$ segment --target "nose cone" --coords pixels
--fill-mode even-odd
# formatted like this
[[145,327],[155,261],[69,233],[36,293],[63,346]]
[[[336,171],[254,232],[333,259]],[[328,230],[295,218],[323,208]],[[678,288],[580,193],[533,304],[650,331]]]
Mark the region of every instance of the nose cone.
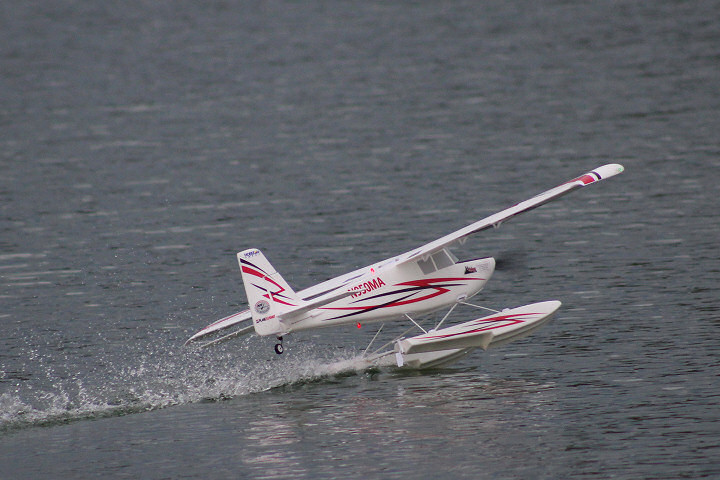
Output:
[[490,257],[475,260],[472,264],[466,267],[466,274],[471,274],[473,277],[473,281],[468,286],[469,289],[467,293],[468,298],[473,296],[482,290],[492,275],[495,269],[495,258]]
[[494,257],[488,257],[479,260],[478,264],[476,264],[476,268],[478,272],[485,278],[485,281],[489,280],[494,272],[496,264]]

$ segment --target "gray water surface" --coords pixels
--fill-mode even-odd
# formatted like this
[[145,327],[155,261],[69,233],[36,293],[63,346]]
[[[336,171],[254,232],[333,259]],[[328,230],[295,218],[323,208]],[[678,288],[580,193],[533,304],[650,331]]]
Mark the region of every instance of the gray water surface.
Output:
[[[0,415],[0,479],[41,478],[549,478],[720,478],[718,252],[718,190],[715,178],[720,169],[720,4],[716,2],[417,2],[163,2],[27,1],[0,6]],[[204,351],[181,346],[186,339],[205,324],[244,308],[245,297],[234,252],[257,246],[297,289],[409,250],[605,163],[624,163],[626,173],[549,204],[469,240],[459,256],[496,256],[498,271],[475,301],[495,309],[557,298],[564,304],[554,321],[529,338],[493,351],[475,353],[449,369],[420,372],[334,370],[328,366],[358,354],[374,334],[373,326],[338,328],[291,335],[282,358],[272,352],[273,339],[250,337]]]

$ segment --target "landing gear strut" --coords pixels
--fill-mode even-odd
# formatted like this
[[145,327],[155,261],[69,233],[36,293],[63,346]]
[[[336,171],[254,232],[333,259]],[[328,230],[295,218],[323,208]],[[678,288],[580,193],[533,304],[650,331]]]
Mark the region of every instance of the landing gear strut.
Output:
[[278,354],[279,355],[283,353],[284,352],[283,341],[283,337],[281,336],[277,337],[277,338],[280,343],[277,343],[274,348],[277,355]]

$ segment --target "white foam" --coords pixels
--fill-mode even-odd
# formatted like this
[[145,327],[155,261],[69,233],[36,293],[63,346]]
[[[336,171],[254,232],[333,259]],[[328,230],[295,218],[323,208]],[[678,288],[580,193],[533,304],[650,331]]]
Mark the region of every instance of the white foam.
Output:
[[[232,353],[211,353],[189,350],[162,353],[152,352],[133,358],[132,363],[125,365],[110,364],[97,380],[86,374],[69,375],[66,380],[58,380],[53,367],[48,367],[45,373],[50,380],[44,387],[33,386],[36,378],[17,380],[15,392],[0,394],[0,431],[17,429],[94,418],[123,415],[170,407],[176,405],[232,398],[295,383],[315,380],[322,377],[366,369],[367,364],[356,359],[327,361],[315,357],[311,346],[288,352],[282,358],[274,356],[260,361],[248,360],[248,364],[242,365],[242,349],[249,357],[253,352],[246,343],[239,353],[236,348]],[[44,364],[48,359],[34,358],[34,362]]]

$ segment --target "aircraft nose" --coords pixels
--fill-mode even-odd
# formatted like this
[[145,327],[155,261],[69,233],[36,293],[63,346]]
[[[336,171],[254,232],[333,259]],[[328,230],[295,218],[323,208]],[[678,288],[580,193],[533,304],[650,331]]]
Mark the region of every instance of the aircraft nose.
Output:
[[468,289],[467,296],[468,298],[473,296],[481,291],[492,275],[495,269],[495,259],[491,257],[487,257],[485,258],[477,259],[470,265],[466,267],[466,274],[472,274],[474,280],[467,284]]
[[493,274],[495,269],[496,263],[495,259],[492,257],[490,257],[486,260],[488,260],[487,264],[488,272],[488,278]]
[[483,274],[486,280],[488,280],[494,272],[496,264],[496,260],[492,257],[488,257],[480,260],[476,267],[478,271]]
[[467,266],[465,272],[467,274],[471,273],[475,275],[480,282],[481,287],[485,285],[494,272],[497,263],[493,257],[485,257],[474,261],[471,265]]

